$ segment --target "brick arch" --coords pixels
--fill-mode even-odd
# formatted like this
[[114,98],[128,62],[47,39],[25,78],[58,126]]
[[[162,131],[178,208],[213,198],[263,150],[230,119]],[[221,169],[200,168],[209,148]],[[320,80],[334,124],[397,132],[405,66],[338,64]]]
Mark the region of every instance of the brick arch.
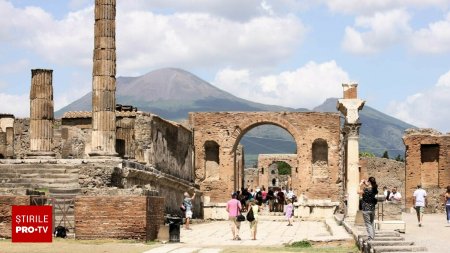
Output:
[[[335,113],[303,112],[198,112],[190,113],[189,120],[193,131],[194,151],[194,164],[195,182],[203,193],[207,202],[218,203],[226,202],[230,198],[230,193],[243,186],[242,173],[243,157],[245,153],[245,147],[242,153],[238,147],[241,139],[251,128],[266,124],[275,125],[284,129],[291,134],[296,143],[297,151],[293,156],[297,163],[292,172],[292,186],[296,192],[303,193],[310,199],[318,199],[325,198],[336,200],[339,192],[339,168],[340,154],[339,150],[340,142],[340,125],[339,114]],[[329,164],[327,168],[329,173],[327,178],[315,178],[313,174],[312,155],[311,149],[313,141],[322,137],[329,145]],[[209,178],[205,177],[205,155],[204,144],[207,140],[216,142],[219,146],[219,166],[217,172]]]
[[240,141],[245,134],[252,129],[258,126],[265,125],[274,125],[279,127],[287,131],[291,135],[295,142],[297,146],[297,153],[299,148],[299,139],[300,137],[299,130],[290,123],[290,122],[279,117],[269,117],[266,119],[253,118],[251,117],[246,120],[234,126],[234,130],[231,135],[231,142],[234,142],[233,146],[229,153],[234,153],[236,149],[240,142]]
[[[298,159],[297,154],[260,154],[258,157],[258,184],[263,185],[267,188],[270,182],[273,177],[269,169],[274,163],[279,162],[284,162],[291,166],[291,172],[290,176],[294,175],[297,171],[298,167]],[[291,187],[291,182],[289,182],[287,187]]]

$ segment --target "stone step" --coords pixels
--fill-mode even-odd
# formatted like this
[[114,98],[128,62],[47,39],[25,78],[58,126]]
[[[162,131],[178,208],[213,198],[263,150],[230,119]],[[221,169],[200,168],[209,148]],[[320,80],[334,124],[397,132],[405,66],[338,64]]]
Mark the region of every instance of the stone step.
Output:
[[72,183],[76,183],[78,182],[78,178],[8,178],[0,178],[0,183],[22,183],[41,184],[53,184],[57,183],[61,184]]
[[81,192],[81,188],[71,188],[73,189],[65,188],[52,188],[48,190],[51,195],[74,195],[74,194],[76,195],[80,193]]
[[79,169],[78,168],[70,167],[63,167],[59,168],[51,166],[52,167],[40,168],[28,167],[22,168],[8,167],[4,167],[0,166],[0,174],[5,173],[27,174],[32,174],[34,173],[39,174],[48,173],[52,174],[63,173],[70,173],[75,174],[79,173]]
[[427,251],[426,247],[416,246],[374,246],[376,247],[372,247],[373,251],[373,253],[390,252],[410,252]]
[[74,182],[70,183],[54,183],[52,184],[44,183],[3,183],[0,182],[0,188],[26,188],[30,189],[43,188],[80,188],[79,184]]
[[13,178],[78,178],[78,174],[72,173],[47,173],[49,172],[43,173],[1,173],[0,171],[0,180],[4,179]]
[[378,246],[402,246],[409,245],[413,245],[416,243],[409,241],[368,241],[368,244],[373,247]]

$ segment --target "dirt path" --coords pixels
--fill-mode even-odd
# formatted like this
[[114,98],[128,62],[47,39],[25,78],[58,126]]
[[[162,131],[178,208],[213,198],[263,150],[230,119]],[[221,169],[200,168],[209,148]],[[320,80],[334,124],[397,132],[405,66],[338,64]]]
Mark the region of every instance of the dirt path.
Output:
[[71,239],[61,239],[57,238],[51,243],[13,243],[9,240],[0,240],[0,253],[75,253],[73,252],[82,253],[141,253],[149,250],[157,246],[156,242],[152,244],[147,244],[140,242],[108,240],[103,240],[83,241]]

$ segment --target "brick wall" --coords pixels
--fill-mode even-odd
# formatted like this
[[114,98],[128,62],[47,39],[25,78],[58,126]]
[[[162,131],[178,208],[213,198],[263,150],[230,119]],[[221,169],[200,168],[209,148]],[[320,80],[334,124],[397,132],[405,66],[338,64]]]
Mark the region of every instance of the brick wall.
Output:
[[158,197],[134,196],[102,196],[86,197],[84,196],[75,198],[75,217],[76,239],[83,239],[111,238],[122,239],[154,240],[160,224],[163,224],[164,210],[164,198]]
[[383,188],[385,185],[389,190],[396,186],[399,193],[400,192],[402,196],[401,206],[404,208],[405,202],[405,198],[410,197],[410,193],[405,193],[405,163],[396,161],[384,158],[370,157],[372,158],[360,158],[360,179],[366,179],[371,176],[375,177],[376,180],[379,187],[379,193],[382,194]]
[[447,186],[450,185],[450,134],[443,134],[432,129],[407,129],[403,138],[406,148],[406,191],[409,196],[406,202],[406,207],[413,207],[413,199],[411,196],[419,183],[427,191],[428,195],[427,199],[428,203],[428,208],[424,208],[426,212],[444,212],[444,206],[443,195]]
[[14,205],[29,205],[30,203],[30,196],[12,196],[0,195],[0,238],[11,238],[11,217],[12,213],[11,213],[13,204]]
[[[339,114],[335,113],[301,112],[210,112],[206,113],[189,113],[190,124],[193,129],[195,153],[194,151],[195,180],[206,197],[210,197],[211,202],[224,202],[228,200],[231,192],[235,191],[237,185],[234,166],[235,166],[234,153],[242,137],[252,128],[265,124],[277,125],[290,133],[296,142],[297,149],[295,170],[292,174],[292,187],[296,193],[304,193],[309,199],[331,199],[335,201],[339,200],[342,186],[339,176],[341,155],[340,150],[340,129]],[[328,163],[326,169],[327,177],[314,177],[312,144],[319,139],[325,140],[328,148]],[[209,177],[210,173],[207,166],[205,143],[214,142],[218,144],[219,148],[218,156],[215,160],[219,161],[219,174],[215,177]]]

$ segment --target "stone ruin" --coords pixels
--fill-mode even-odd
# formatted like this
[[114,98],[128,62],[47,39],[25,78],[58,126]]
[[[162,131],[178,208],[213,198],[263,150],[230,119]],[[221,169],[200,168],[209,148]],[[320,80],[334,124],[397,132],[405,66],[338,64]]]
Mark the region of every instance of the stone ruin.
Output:
[[424,209],[427,212],[444,212],[445,208],[443,199],[443,195],[450,184],[450,133],[444,134],[432,129],[407,129],[405,133],[403,140],[406,147],[405,189],[406,201],[406,207],[409,208],[413,207],[412,199],[412,195],[414,191],[419,183],[427,192],[428,207]]
[[[180,214],[178,207],[185,191],[197,191],[193,216],[214,219],[226,219],[224,204],[232,193],[244,186],[244,149],[239,143],[243,135],[254,127],[265,124],[276,125],[288,131],[293,137],[297,146],[297,154],[285,157],[292,168],[289,187],[304,195],[319,211],[311,213],[309,206],[304,206],[298,214],[323,219],[333,214],[347,191],[349,203],[347,213],[348,217],[355,217],[358,197],[355,193],[359,180],[358,138],[360,126],[358,112],[365,102],[357,98],[356,84],[344,84],[344,98],[339,100],[338,108],[345,116],[344,127],[341,132],[340,114],[336,113],[302,112],[224,112],[190,113],[188,127],[169,121],[150,113],[142,112],[131,106],[117,105],[115,99],[116,50],[115,39],[116,0],[95,0],[95,12],[92,102],[92,112],[66,112],[61,119],[54,119],[52,83],[52,70],[32,69],[32,82],[30,96],[30,119],[15,119],[13,115],[0,114],[0,191],[16,197],[3,197],[3,203],[27,203],[26,189],[45,189],[53,199],[71,199],[86,209],[96,209],[101,202],[105,207],[101,216],[113,220],[120,205],[122,211],[131,210],[136,206],[146,209],[139,217],[146,226],[135,230],[129,230],[131,216],[115,223],[118,230],[133,232],[125,234],[117,233],[109,236],[120,238],[153,239],[160,222],[148,223],[152,220],[162,220],[162,214]],[[72,224],[79,238],[97,238],[87,226],[76,226],[82,223],[103,229],[101,223],[80,212],[78,218]],[[258,175],[258,183],[270,181],[266,174]],[[121,205],[125,200],[136,205]],[[71,210],[70,214],[76,213],[81,210]]]

